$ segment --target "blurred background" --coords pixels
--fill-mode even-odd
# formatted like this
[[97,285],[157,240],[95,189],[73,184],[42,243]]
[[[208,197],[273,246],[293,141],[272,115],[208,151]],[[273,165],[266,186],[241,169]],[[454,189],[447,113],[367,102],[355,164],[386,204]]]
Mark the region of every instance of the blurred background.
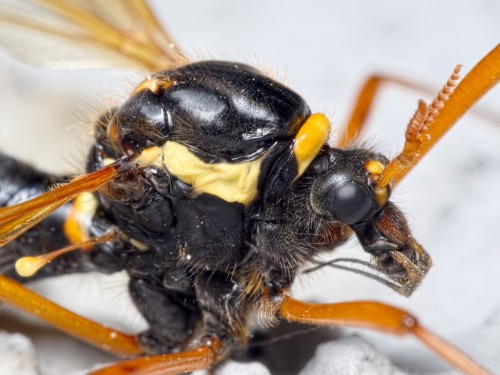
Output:
[[[379,72],[399,76],[440,89],[457,63],[464,64],[464,73],[500,41],[500,4],[497,0],[451,1],[407,1],[401,4],[390,1],[353,2],[331,1],[254,1],[250,2],[210,1],[157,1],[151,2],[158,15],[184,50],[196,58],[215,58],[243,61],[273,72],[305,97],[314,112],[323,111],[333,119],[334,131],[341,128],[349,114],[359,86],[371,74]],[[317,301],[340,301],[372,299],[397,305],[415,313],[425,325],[460,347],[492,370],[500,372],[500,251],[498,243],[500,162],[500,115],[493,121],[486,121],[477,111],[466,116],[400,185],[392,196],[408,216],[417,238],[432,256],[435,264],[421,288],[409,300],[371,280],[341,271],[324,269],[299,280],[296,286],[296,297]],[[18,63],[0,49],[0,149],[54,173],[77,173],[82,171],[89,142],[92,119],[109,105],[119,103],[145,75],[141,72],[109,71],[45,71]],[[140,329],[141,321],[130,306],[120,304],[127,299],[124,280],[94,276],[83,278],[68,278],[40,283],[37,287],[52,298],[88,316],[125,327]],[[32,322],[25,329],[7,308],[0,309],[0,330],[24,331],[34,339],[42,374],[67,374],[111,359],[84,345]],[[425,95],[391,85],[383,90],[377,102],[365,139],[389,157],[402,147],[404,129],[420,98],[432,100]],[[402,340],[356,330],[402,368],[412,372],[432,374],[447,371],[444,365],[413,339]],[[500,91],[497,87],[483,100],[480,106],[500,113]],[[345,256],[359,256],[362,251],[354,240],[341,250]],[[72,349],[79,355],[66,355]]]

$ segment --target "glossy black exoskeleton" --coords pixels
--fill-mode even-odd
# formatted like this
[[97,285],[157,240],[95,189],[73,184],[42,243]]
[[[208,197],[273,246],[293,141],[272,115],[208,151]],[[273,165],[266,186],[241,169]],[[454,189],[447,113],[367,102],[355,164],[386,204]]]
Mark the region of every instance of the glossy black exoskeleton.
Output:
[[[413,238],[400,211],[389,200],[389,187],[377,191],[375,181],[386,160],[383,156],[366,149],[336,149],[323,142],[311,151],[298,134],[316,137],[316,127],[308,106],[299,95],[249,66],[228,62],[206,61],[155,74],[138,87],[126,103],[101,117],[96,127],[96,142],[90,153],[87,170],[93,171],[126,154],[141,154],[152,150],[158,154],[147,167],[133,170],[115,179],[94,195],[95,211],[84,230],[97,237],[113,226],[120,232],[119,240],[96,246],[92,252],[70,254],[49,264],[38,277],[94,270],[109,273],[124,269],[130,276],[129,289],[134,302],[149,324],[149,330],[141,335],[142,344],[152,353],[165,353],[182,347],[194,338],[214,334],[223,340],[226,348],[245,340],[250,314],[256,310],[264,288],[279,290],[290,286],[298,272],[313,260],[318,253],[331,250],[344,243],[354,231],[365,250],[373,255],[378,270],[385,273],[404,295],[419,283],[414,274],[426,271],[431,262]],[[0,171],[2,180],[1,205],[8,205],[18,198],[8,193],[9,188],[32,196],[44,190],[55,180],[3,156]],[[62,233],[41,246],[26,240],[47,230],[41,224],[8,245],[17,256],[40,251],[44,252],[68,242]],[[69,205],[51,216],[51,225],[63,227]],[[4,262],[1,271],[17,279],[9,262]],[[11,164],[26,172],[17,178]],[[401,262],[397,254],[403,254],[412,264]]]

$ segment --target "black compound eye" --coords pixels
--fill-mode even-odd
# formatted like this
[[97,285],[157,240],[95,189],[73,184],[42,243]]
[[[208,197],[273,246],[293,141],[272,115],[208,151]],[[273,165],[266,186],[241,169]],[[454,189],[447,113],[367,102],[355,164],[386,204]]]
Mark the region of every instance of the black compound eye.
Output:
[[375,198],[369,187],[350,179],[340,178],[326,178],[318,187],[312,204],[321,212],[327,212],[335,219],[345,224],[349,225],[357,223],[367,218],[377,206]]
[[333,193],[330,199],[329,205],[329,210],[335,218],[344,223],[349,225],[359,222],[365,218],[372,210],[376,203],[373,198],[372,194],[362,185],[353,181],[346,181],[337,188]]

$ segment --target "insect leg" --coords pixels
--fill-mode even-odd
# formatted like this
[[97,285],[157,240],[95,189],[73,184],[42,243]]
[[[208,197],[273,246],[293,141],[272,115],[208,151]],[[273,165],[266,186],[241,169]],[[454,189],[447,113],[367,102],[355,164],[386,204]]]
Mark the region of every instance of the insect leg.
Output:
[[96,190],[123,172],[128,167],[124,157],[111,164],[95,172],[83,175],[75,178],[68,183],[59,186],[44,194],[37,196],[26,201],[12,206],[4,207],[0,207],[0,246],[5,245],[41,221],[58,208],[68,202],[76,196],[84,192],[91,192]]
[[394,77],[386,75],[375,74],[368,77],[361,87],[356,99],[355,103],[349,118],[345,126],[340,132],[339,143],[338,147],[343,148],[348,147],[361,135],[365,128],[368,117],[373,107],[374,102],[378,94],[383,87],[388,84],[395,84],[402,87],[420,92],[432,97],[435,93],[432,89],[424,85],[398,77]]
[[0,275],[0,301],[3,301],[56,327],[61,330],[103,350],[113,354],[127,357],[140,355],[143,351],[139,345],[135,336],[125,334],[103,326],[71,312],[51,302],[7,277]]
[[413,315],[405,311],[392,306],[376,302],[366,301],[325,304],[314,304],[301,302],[285,295],[278,310],[280,316],[288,320],[307,324],[341,326],[362,327],[397,335],[412,334],[438,355],[454,367],[467,374],[488,374],[488,372],[462,352],[433,333],[421,326]]
[[207,369],[217,361],[217,356],[222,347],[220,340],[216,338],[209,337],[204,340],[202,344],[195,348],[184,352],[140,358],[121,362],[92,372],[89,375],[149,375],[157,374],[166,375],[171,375],[182,374],[193,371]]
[[194,295],[187,290],[169,290],[162,284],[153,285],[150,279],[131,278],[129,285],[129,290],[134,303],[148,323],[150,329],[139,334],[138,338],[141,344],[149,354],[158,354],[171,352],[182,343],[187,341],[196,329],[196,323],[199,321],[201,313],[195,303]]

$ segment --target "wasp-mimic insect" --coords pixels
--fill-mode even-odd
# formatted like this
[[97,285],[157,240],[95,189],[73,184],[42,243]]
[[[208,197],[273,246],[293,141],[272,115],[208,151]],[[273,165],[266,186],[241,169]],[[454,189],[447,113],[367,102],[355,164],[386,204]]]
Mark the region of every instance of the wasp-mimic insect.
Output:
[[[222,136],[210,140],[210,132],[214,128],[210,128],[208,133],[203,133],[199,128],[191,128],[184,123],[188,122],[188,125],[201,124],[201,122],[190,121],[193,119],[189,118],[189,121],[181,121],[183,125],[179,128],[173,128],[173,139],[180,141],[176,143],[185,143],[193,149],[191,151],[201,152],[201,155],[197,154],[197,158],[211,165],[210,169],[220,167],[218,162],[221,157],[223,161],[229,160],[232,169],[234,167],[239,168],[243,163],[252,162],[262,156],[273,167],[272,172],[266,172],[267,164],[265,166],[257,166],[258,172],[258,181],[266,181],[258,184],[257,192],[251,192],[252,195],[237,199],[234,196],[229,197],[225,194],[217,197],[229,203],[236,201],[241,205],[245,206],[245,216],[250,213],[253,215],[249,225],[253,228],[249,232],[246,228],[239,231],[228,231],[232,233],[245,233],[245,239],[247,234],[254,239],[252,230],[255,229],[255,239],[264,238],[264,244],[268,244],[267,241],[275,240],[276,238],[271,230],[270,235],[266,236],[266,232],[269,231],[268,224],[276,224],[280,230],[283,225],[286,229],[285,232],[289,230],[286,218],[288,214],[295,218],[301,216],[293,212],[296,210],[295,202],[301,202],[303,190],[309,192],[311,190],[311,198],[316,193],[318,198],[324,195],[334,198],[337,193],[343,199],[331,199],[333,202],[341,202],[341,206],[333,205],[327,211],[331,211],[327,214],[324,208],[318,206],[313,202],[310,204],[320,220],[302,219],[304,222],[296,225],[306,225],[306,229],[312,226],[318,226],[315,230],[319,230],[321,233],[314,233],[313,229],[309,234],[312,237],[306,241],[306,244],[313,243],[315,248],[324,244],[325,241],[341,242],[344,239],[344,230],[349,230],[344,224],[328,231],[328,235],[334,235],[333,240],[329,238],[326,240],[319,238],[318,236],[326,232],[317,228],[325,225],[328,226],[328,219],[326,223],[320,223],[329,215],[345,224],[352,230],[357,233],[360,240],[364,244],[366,249],[374,254],[375,259],[379,259],[379,263],[376,265],[376,271],[382,270],[392,275],[392,286],[404,294],[411,293],[420,280],[421,276],[424,275],[430,263],[423,251],[420,251],[417,243],[406,244],[421,256],[420,259],[411,253],[411,249],[402,248],[396,253],[392,253],[389,259],[383,253],[388,251],[387,243],[382,248],[377,247],[382,242],[383,244],[385,235],[383,232],[381,239],[376,232],[381,228],[371,228],[370,217],[376,217],[381,223],[383,218],[380,212],[390,212],[391,215],[387,214],[391,223],[402,224],[404,219],[398,215],[397,211],[390,211],[392,206],[388,206],[385,201],[388,189],[379,164],[385,164],[387,161],[375,154],[366,154],[364,157],[356,153],[361,153],[361,151],[354,151],[352,155],[346,152],[340,152],[340,154],[348,154],[346,157],[350,162],[358,159],[359,167],[351,167],[351,163],[344,163],[338,171],[339,175],[335,174],[328,180],[328,178],[319,184],[320,188],[309,187],[306,176],[310,180],[318,181],[315,177],[316,175],[308,176],[307,173],[312,173],[314,169],[307,164],[311,162],[309,159],[314,159],[314,163],[321,161],[320,156],[325,152],[328,154],[337,152],[333,150],[326,152],[324,149],[315,150],[314,143],[310,149],[306,140],[304,148],[301,145],[302,133],[297,131],[299,128],[305,132],[306,137],[310,135],[308,128],[303,128],[304,123],[307,124],[307,121],[302,121],[305,117],[318,122],[312,122],[313,133],[311,137],[313,140],[318,141],[320,145],[324,142],[320,139],[321,134],[325,135],[328,129],[325,129],[328,125],[321,116],[310,117],[307,108],[304,111],[300,110],[297,113],[299,114],[295,116],[299,125],[293,125],[295,122],[287,119],[286,124],[293,126],[289,129],[280,124],[277,129],[288,129],[288,133],[273,133],[274,130],[268,126],[263,126],[262,123],[258,123],[258,128],[252,128],[252,121],[238,121],[235,123],[240,124],[230,128],[238,131],[242,129],[238,127],[243,123],[251,126],[238,136],[229,134],[228,128],[222,128],[221,134],[229,136],[229,140]],[[124,196],[119,194],[123,193],[120,189],[126,190],[122,185],[129,187],[129,178],[137,173],[150,182],[154,180],[154,189],[157,193],[169,196],[172,199],[178,199],[174,191],[161,190],[165,188],[168,190],[176,185],[171,180],[176,178],[185,184],[195,187],[201,185],[205,187],[208,185],[204,179],[202,183],[200,180],[189,180],[189,177],[180,174],[183,172],[175,172],[175,168],[172,165],[168,169],[173,176],[162,177],[161,175],[154,177],[158,170],[154,170],[157,167],[155,153],[159,150],[150,150],[150,147],[156,147],[163,136],[168,138],[170,135],[168,128],[165,134],[155,134],[154,131],[159,124],[153,124],[146,134],[142,134],[136,123],[136,114],[146,107],[150,101],[147,95],[150,92],[154,94],[169,92],[166,97],[167,102],[178,99],[179,92],[188,91],[195,87],[198,94],[201,90],[196,84],[188,83],[186,87],[181,87],[183,85],[177,81],[184,81],[185,76],[193,80],[194,83],[207,78],[204,75],[208,70],[212,76],[218,77],[222,82],[217,81],[209,87],[214,87],[218,89],[219,84],[230,81],[229,77],[235,73],[229,70],[239,69],[238,72],[242,80],[245,74],[251,77],[251,81],[258,80],[258,75],[239,64],[238,66],[220,64],[211,65],[206,63],[193,66],[187,73],[184,71],[176,71],[181,76],[175,77],[173,91],[167,91],[171,87],[169,79],[164,79],[164,75],[147,81],[136,90],[136,95],[139,99],[130,101],[130,105],[126,105],[116,113],[103,116],[100,123],[103,129],[103,136],[98,138],[101,141],[107,137],[104,142],[109,144],[101,144],[105,152],[94,159],[98,159],[101,156],[103,160],[94,160],[94,163],[101,163],[98,167],[104,166],[108,161],[110,155],[115,156],[116,153],[128,154],[133,161],[127,160],[114,169],[106,169],[101,178],[108,179],[116,173],[122,173],[122,176],[114,180],[116,186],[109,184],[105,188],[101,188],[101,194],[115,202],[118,201]],[[252,260],[252,252],[256,250],[247,251],[246,249],[242,251],[245,253],[241,267],[238,259],[233,267],[236,270],[228,273],[231,275],[230,281],[233,282],[240,277],[235,275],[239,273],[245,281],[238,280],[236,289],[243,287],[245,295],[252,296],[257,293],[260,296],[262,289],[261,283],[264,287],[270,287],[270,298],[276,294],[274,289],[280,289],[289,285],[291,280],[287,280],[287,277],[293,280],[295,268],[286,257],[279,256],[276,263],[279,263],[278,271],[274,269],[276,267],[270,259],[265,260],[265,263],[254,267],[252,263],[256,263]],[[146,257],[151,256],[150,248],[156,248],[141,237],[141,235],[133,231],[137,229],[126,226],[131,224],[120,223],[120,229],[129,236],[131,231],[135,233],[127,239],[120,235],[114,241],[113,251],[117,250],[121,242],[131,245],[135,250],[142,250],[140,257],[146,253]],[[364,187],[358,188],[359,181],[355,181],[360,175],[359,171],[362,170],[371,175],[367,177],[368,184],[373,188],[374,195],[372,194],[371,202],[365,201],[365,204],[356,204],[356,209],[348,205],[346,210],[343,206],[345,194],[352,197],[355,201],[363,201],[362,197],[368,195],[369,189]],[[179,251],[178,254],[181,258],[188,261],[192,260],[192,254],[183,248],[189,248],[190,246],[182,246],[178,238],[187,238],[187,233],[192,234],[196,238],[194,228],[190,228],[183,233],[180,229],[182,225],[175,224],[175,243]],[[200,190],[190,196],[189,202],[191,201],[199,203],[187,203],[187,204],[196,206],[203,203],[207,195],[212,199],[212,196],[217,196],[217,193],[226,192],[228,190],[217,185],[214,187],[208,184],[209,190]],[[187,268],[182,270],[181,275],[189,275],[189,289],[197,279],[201,286],[201,275],[205,271],[205,265],[199,269],[191,264],[191,265],[176,264]],[[100,218],[110,215],[113,217],[113,224],[116,224],[116,221],[125,220],[131,217],[130,212],[111,215],[108,211],[113,211],[113,207],[107,211],[107,208],[104,208],[105,213]],[[121,42],[120,48],[127,53],[134,53],[133,37]],[[141,336],[143,345],[149,345],[152,339],[153,346],[157,345],[157,337],[154,337],[155,332],[148,332],[152,334],[152,338],[145,334]],[[54,274],[54,268],[57,268],[58,263],[56,261],[38,273],[43,276],[44,271],[46,274]],[[56,200],[52,200],[57,193],[46,196],[44,204],[47,204],[50,196],[50,208],[53,209],[58,203]],[[5,223],[6,240],[17,231],[17,227],[8,227]],[[211,280],[220,271],[216,266],[208,265]],[[270,276],[260,275],[255,276],[256,269],[268,268],[266,272],[270,273]],[[287,106],[297,109],[303,106],[301,100],[292,100],[293,104]],[[268,93],[271,98],[278,100],[278,102],[287,102],[280,98],[279,92],[272,92],[272,95]],[[279,248],[284,242],[285,239],[290,239],[287,233],[285,237],[277,237],[279,240],[276,245]],[[147,228],[146,235],[150,234],[148,231],[152,229],[149,227],[152,217],[145,215],[148,223],[145,224]],[[74,264],[69,260],[67,266],[79,266],[78,256],[75,256]],[[278,163],[271,162],[276,155],[285,155],[279,156],[285,158]],[[171,289],[166,280],[163,281],[167,290],[178,291],[178,285]],[[184,64],[178,56],[173,57],[173,64]],[[167,67],[169,63],[160,62],[156,55],[155,64]],[[297,233],[305,233],[304,227],[296,228],[291,231]],[[225,336],[220,326],[213,330],[217,331],[217,335]],[[198,313],[194,307],[194,311],[185,315],[195,318]],[[84,179],[72,185],[82,189]],[[344,147],[349,142],[349,137],[340,139]],[[426,142],[426,129],[418,142]],[[228,94],[231,98],[235,98],[238,92],[231,91],[231,95],[224,91],[223,94]],[[252,164],[244,164],[247,171],[255,169]],[[182,203],[185,201],[186,191],[180,191]],[[405,260],[407,258],[415,262],[416,268],[414,268]],[[255,107],[255,111],[252,112],[252,115],[258,115],[258,106],[252,104],[252,108]],[[134,268],[138,263],[134,261],[133,267],[129,267],[129,272],[138,271]],[[392,257],[399,257],[399,253],[406,254],[406,258],[394,259]],[[24,224],[32,219],[22,217],[20,221]],[[99,183],[91,182],[91,187],[85,186],[84,189],[90,189]],[[290,201],[283,199],[283,194],[286,196],[290,192]],[[339,157],[326,158],[335,161],[343,160]],[[104,262],[106,271],[109,271],[110,263]],[[71,272],[71,267],[65,267],[62,272]],[[241,301],[239,297],[233,306],[236,308]],[[164,154],[172,151],[167,148],[160,151]],[[190,220],[180,221],[191,225],[194,221]],[[204,216],[217,217],[204,211]],[[141,151],[147,147],[149,150],[147,155]],[[164,240],[154,236],[153,242]],[[168,276],[164,269],[160,270],[163,276]],[[148,119],[155,114],[147,111]],[[145,54],[141,51],[140,59],[145,59]],[[240,86],[235,86],[235,83],[231,83],[230,88],[237,87],[239,90]],[[217,212],[223,211],[223,206],[217,207]],[[98,261],[92,260],[92,266],[99,264]],[[332,193],[324,193],[323,190],[328,188]],[[274,81],[270,87],[276,89],[276,83]],[[256,92],[262,91],[262,88],[257,85]],[[186,100],[192,100],[193,96],[185,96]],[[267,228],[261,229],[260,224],[264,223]],[[281,192],[279,188],[285,188],[286,194]],[[274,247],[274,246],[258,246],[254,248]],[[197,179],[203,172],[195,173]],[[227,210],[224,217],[231,217]],[[140,99],[140,95],[146,95],[146,99]],[[419,124],[418,116],[415,118],[415,123]],[[316,132],[317,127],[321,129],[319,135]],[[215,176],[202,177],[209,180]],[[98,250],[94,250],[94,254],[104,255],[100,254]],[[97,249],[102,248],[104,245],[96,245]],[[222,71],[221,76],[213,72]],[[197,104],[203,104],[204,101],[196,101]],[[317,174],[324,177],[324,171]],[[61,257],[59,264],[65,264]],[[174,95],[174,99],[167,97],[171,94]],[[422,115],[423,110],[420,111],[422,118],[429,115]],[[252,88],[244,83],[244,88]],[[325,199],[315,199],[325,203]],[[101,206],[106,206],[105,202],[100,202]],[[208,224],[205,224],[208,228],[215,229]],[[187,159],[183,157],[180,161],[185,162]],[[70,255],[65,256],[65,259],[71,259]],[[182,106],[168,108],[180,109]],[[435,137],[432,136],[431,143],[435,141]],[[151,331],[158,331],[160,329],[157,327]],[[184,208],[179,209],[175,213],[181,212]],[[112,149],[115,148],[118,143],[118,151]],[[218,184],[222,178],[216,178]],[[288,90],[283,90],[294,97]],[[252,100],[258,95],[251,95]],[[207,239],[205,235],[200,236],[205,240]],[[199,298],[197,303],[204,303]],[[230,325],[233,330],[237,325]],[[49,242],[55,243],[52,237]],[[238,107],[236,113],[241,114]],[[141,154],[140,158],[136,158],[137,154]],[[100,226],[108,227],[108,223]],[[147,45],[141,40],[142,46]],[[205,72],[205,73],[197,73],[198,70]],[[6,221],[11,219],[6,215]],[[127,251],[121,251],[120,256]],[[223,122],[223,126],[226,126],[227,122]],[[174,152],[177,155],[179,151],[175,150]],[[282,274],[276,277],[275,273]],[[236,173],[238,176],[241,176],[240,172]],[[217,95],[222,94],[217,90]],[[265,115],[268,120],[270,115]],[[252,129],[257,129],[253,134]],[[192,137],[195,132],[197,137]],[[296,163],[297,167],[290,164]],[[352,169],[348,174],[347,169]],[[349,177],[344,176],[344,171]],[[231,211],[234,207],[227,208]],[[30,209],[30,214],[35,213]],[[196,273],[192,275],[189,275],[190,272]],[[248,309],[243,305],[243,310]],[[283,116],[277,116],[282,120]],[[222,152],[222,156],[216,153]],[[141,171],[137,171],[137,165]],[[126,194],[132,194],[129,190]],[[167,214],[159,217],[167,217]],[[232,223],[239,220],[231,220]],[[234,245],[234,241],[228,241]],[[302,263],[303,259],[299,260],[299,263]],[[226,336],[232,336],[234,332]],[[65,199],[69,197],[66,195],[63,198]],[[23,237],[18,241],[20,244]],[[241,142],[239,143],[235,141],[237,139]],[[279,148],[282,147],[284,149],[280,151]],[[260,188],[263,187],[266,189],[265,191]],[[154,41],[158,42],[155,36]],[[207,110],[201,113],[206,114]],[[434,120],[427,120],[432,123]],[[199,142],[193,145],[192,142]],[[417,153],[415,152],[409,154],[412,155]],[[188,163],[191,167],[194,164]],[[293,259],[292,263],[298,260]],[[213,284],[214,291],[216,284]],[[268,79],[264,77],[264,82]],[[153,177],[147,173],[152,173]],[[244,190],[248,190],[246,185]],[[140,196],[141,192],[136,192]],[[174,275],[176,280],[178,275]],[[151,304],[151,300],[146,305]],[[203,315],[207,315],[205,310]],[[275,185],[270,184],[274,181]],[[251,173],[248,173],[251,179]],[[211,203],[208,206],[213,207]],[[220,221],[220,218],[214,221]],[[180,290],[187,293],[186,290]],[[331,201],[328,205],[333,204]],[[191,104],[188,105],[192,109]],[[279,113],[278,109],[275,113]],[[191,116],[194,112],[190,112]],[[38,228],[38,232],[42,230]],[[306,253],[304,257],[308,257]],[[223,276],[221,280],[225,280]],[[250,285],[247,287],[245,283]],[[452,83],[449,86],[455,85]],[[353,192],[352,196],[349,193]],[[73,16],[75,12],[71,13]],[[418,146],[418,147],[425,147],[425,146]],[[156,181],[155,178],[160,179]],[[422,132],[421,130],[416,133]],[[273,107],[275,109],[279,107]],[[204,155],[206,160],[202,156]],[[34,230],[36,234],[36,228]]]

